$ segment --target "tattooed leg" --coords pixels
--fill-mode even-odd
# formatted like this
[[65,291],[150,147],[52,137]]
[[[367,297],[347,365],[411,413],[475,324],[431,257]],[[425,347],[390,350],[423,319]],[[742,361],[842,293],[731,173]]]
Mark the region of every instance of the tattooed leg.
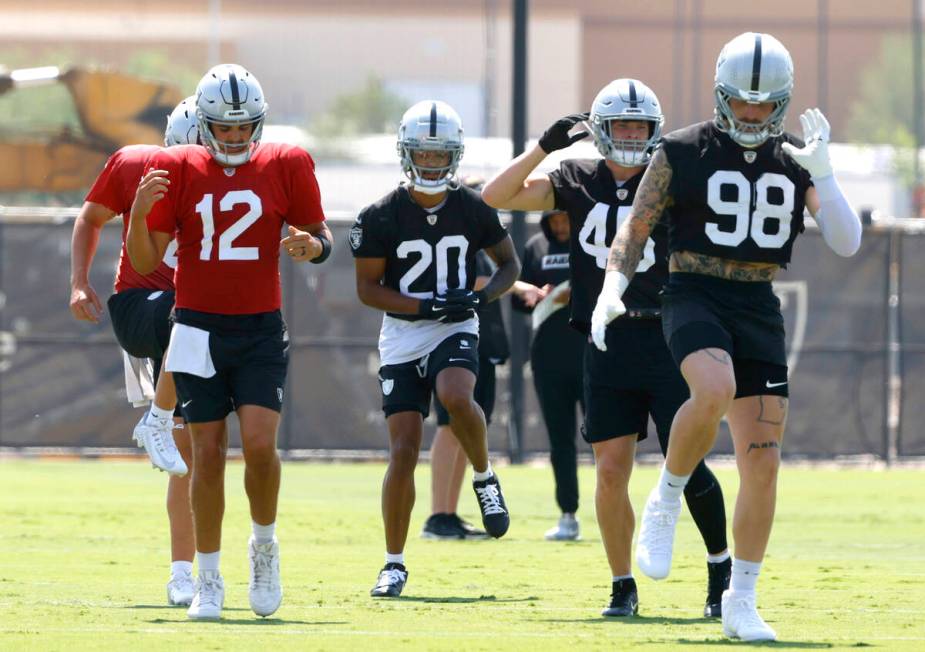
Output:
[[720,348],[708,348],[690,354],[682,361],[681,370],[690,390],[691,396],[677,411],[672,423],[666,460],[666,466],[671,473],[679,475],[689,475],[700,461],[712,448],[719,422],[732,402],[735,394],[735,381],[732,362],[728,353]]
[[740,484],[733,521],[733,536],[735,543],[735,557],[749,561],[761,561],[766,551],[776,506],[776,488],[780,462],[780,450],[787,413],[788,399],[781,397],[768,395],[747,397],[735,400],[727,415],[732,433],[740,479]]

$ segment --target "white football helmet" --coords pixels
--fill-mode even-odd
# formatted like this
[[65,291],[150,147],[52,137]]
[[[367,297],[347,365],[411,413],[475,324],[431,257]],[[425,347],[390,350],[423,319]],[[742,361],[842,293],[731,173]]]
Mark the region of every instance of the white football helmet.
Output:
[[[664,119],[658,98],[648,86],[635,79],[617,79],[605,86],[594,99],[589,116],[588,123],[595,145],[602,156],[624,167],[636,167],[645,165],[650,161],[661,135]],[[648,121],[650,125],[648,140],[614,140],[612,136],[611,123],[618,120]]]
[[[241,66],[236,64],[221,64],[210,69],[199,83],[196,93],[196,111],[200,140],[205,147],[220,164],[233,167],[247,163],[261,137],[263,125],[268,108],[262,89],[257,79]],[[254,127],[243,151],[231,153],[237,146],[223,144],[211,130],[211,125],[238,125],[250,123]]]
[[196,95],[186,98],[178,104],[168,116],[165,132],[164,144],[168,147],[175,145],[190,144],[199,144],[198,129],[198,121],[196,113]]
[[[412,183],[415,190],[427,194],[437,194],[445,191],[448,185],[453,179],[464,151],[463,138],[463,130],[460,117],[454,109],[442,101],[426,100],[415,104],[406,111],[402,118],[398,132],[397,151],[401,159],[402,170]],[[436,167],[427,167],[415,164],[412,156],[413,151],[445,151],[449,153],[449,161],[446,166]],[[435,173],[437,177],[432,179],[424,177]]]
[[[717,60],[714,86],[715,100],[715,122],[718,129],[727,133],[738,144],[751,148],[759,146],[770,137],[778,136],[783,133],[783,124],[793,87],[793,64],[789,52],[778,40],[769,34],[746,32],[736,37],[724,46]],[[733,98],[752,103],[774,102],[774,108],[769,117],[761,124],[747,123],[736,119],[728,103]]]

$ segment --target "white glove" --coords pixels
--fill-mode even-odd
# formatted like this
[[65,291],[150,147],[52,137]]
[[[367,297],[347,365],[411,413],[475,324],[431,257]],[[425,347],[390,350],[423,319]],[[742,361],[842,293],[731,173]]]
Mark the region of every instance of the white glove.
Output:
[[608,271],[605,276],[604,284],[592,314],[591,325],[591,333],[594,343],[600,351],[606,351],[606,328],[609,323],[626,312],[626,308],[621,298],[624,291],[629,284],[628,280],[622,273],[615,271]]
[[789,143],[782,143],[782,149],[802,167],[807,170],[814,179],[824,178],[833,174],[828,151],[828,144],[830,136],[830,126],[827,120],[820,110],[816,108],[807,110],[799,117],[803,131],[805,146],[799,149]]

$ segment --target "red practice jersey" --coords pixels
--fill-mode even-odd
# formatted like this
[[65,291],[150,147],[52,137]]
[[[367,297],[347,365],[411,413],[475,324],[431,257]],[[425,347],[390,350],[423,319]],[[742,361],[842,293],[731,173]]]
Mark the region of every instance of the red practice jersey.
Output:
[[236,168],[222,168],[204,148],[195,145],[177,146],[165,149],[151,158],[145,169],[166,169],[170,183],[167,195],[155,204],[147,219],[149,229],[177,235],[176,307],[220,314],[253,314],[280,309],[281,297],[278,263],[282,228],[286,224],[302,226],[323,222],[324,218],[313,161],[307,152],[295,146],[276,143],[260,143],[250,161]]
[[164,259],[154,271],[147,275],[140,275],[130,264],[125,245],[130,213],[138,185],[145,171],[145,166],[152,156],[161,151],[161,147],[150,145],[131,145],[119,149],[108,160],[103,170],[86,196],[85,201],[101,205],[123,217],[122,236],[122,246],[114,286],[116,292],[134,288],[161,290],[174,290],[174,269],[176,265],[174,254],[176,246],[172,241],[165,254]]

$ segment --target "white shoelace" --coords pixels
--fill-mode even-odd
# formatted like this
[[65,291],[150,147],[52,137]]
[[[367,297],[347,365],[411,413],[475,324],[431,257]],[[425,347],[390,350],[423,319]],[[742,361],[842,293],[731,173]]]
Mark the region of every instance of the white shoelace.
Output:
[[151,440],[156,450],[163,455],[168,457],[173,461],[179,453],[173,438],[172,431],[175,427],[172,420],[155,418],[153,423],[145,422],[145,425],[151,429]]
[[200,578],[199,597],[199,606],[208,605],[213,606],[217,608],[221,608],[221,601],[219,595],[221,588],[219,580],[210,578]]
[[404,582],[406,578],[406,573],[398,569],[386,569],[381,571],[376,588],[392,586]]
[[647,519],[649,523],[654,522],[656,527],[647,527],[643,533],[643,538],[648,549],[661,548],[673,544],[674,527],[679,514],[665,508],[665,503],[658,501],[654,510],[649,511],[655,518]]
[[255,545],[254,554],[254,585],[256,589],[269,591],[274,589],[273,580],[273,561],[275,556],[272,552],[259,550]]
[[484,487],[480,487],[476,488],[476,492],[481,503],[483,515],[505,514],[506,510],[501,505],[499,496],[500,494],[497,484],[489,484]]

